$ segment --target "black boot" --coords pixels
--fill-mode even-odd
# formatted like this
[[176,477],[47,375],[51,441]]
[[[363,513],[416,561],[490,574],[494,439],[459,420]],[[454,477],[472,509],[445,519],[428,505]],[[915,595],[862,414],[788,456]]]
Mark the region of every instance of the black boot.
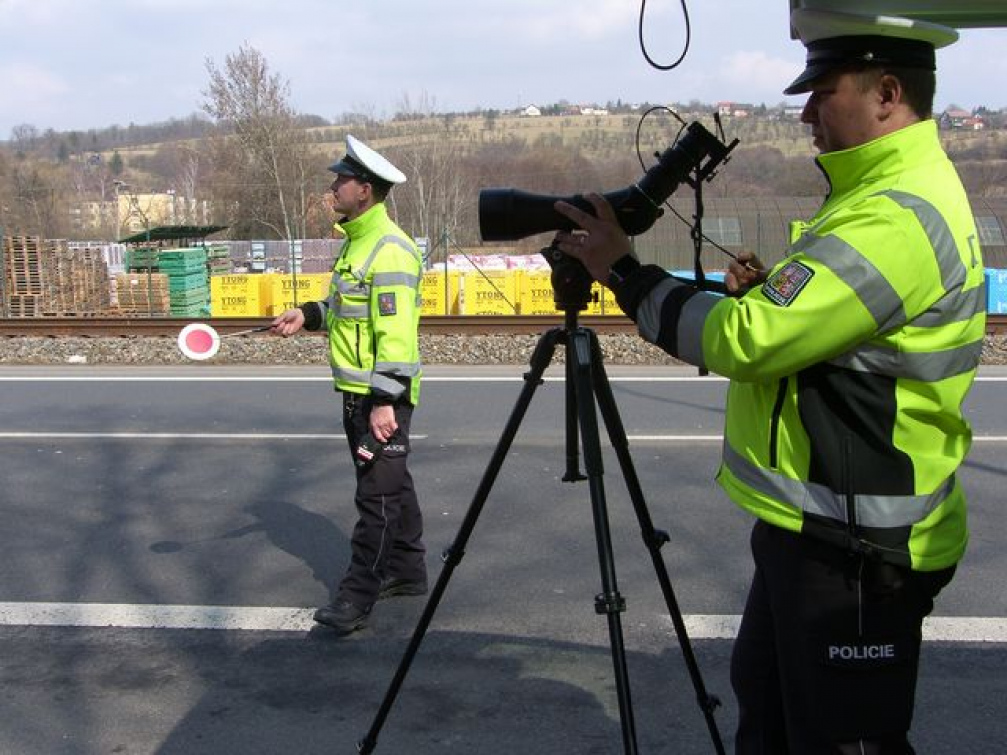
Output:
[[364,609],[347,600],[337,600],[334,604],[317,609],[314,615],[314,621],[330,627],[340,635],[346,635],[365,627],[370,613],[370,608]]

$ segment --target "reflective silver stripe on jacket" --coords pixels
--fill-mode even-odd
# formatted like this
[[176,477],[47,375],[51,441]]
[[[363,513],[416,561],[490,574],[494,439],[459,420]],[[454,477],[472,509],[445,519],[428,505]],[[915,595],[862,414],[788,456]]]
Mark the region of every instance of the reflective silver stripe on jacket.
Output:
[[670,353],[701,368],[705,367],[702,344],[703,323],[711,310],[721,299],[707,292],[699,292],[690,297],[681,308],[675,331],[676,344],[664,343],[660,342],[663,309],[666,298],[677,288],[689,285],[670,277],[660,281],[641,302],[636,313],[636,320],[639,333],[646,340],[660,346]]
[[851,288],[874,319],[879,331],[884,332],[905,324],[907,320],[902,299],[880,271],[855,248],[845,241],[834,235],[820,237],[806,233],[794,246],[794,251],[804,253],[829,270]]
[[[831,519],[846,527],[848,496],[844,493],[837,493],[822,485],[793,479],[768,469],[762,469],[746,460],[732,449],[725,440],[723,454],[724,463],[733,475],[750,488],[775,500],[786,502],[803,511]],[[858,494],[854,496],[857,523],[861,526],[883,528],[908,527],[924,519],[951,495],[956,480],[952,475],[934,492],[926,495],[904,496],[893,496]]]
[[935,352],[902,352],[869,344],[827,361],[830,364],[861,372],[868,372],[891,377],[911,379],[926,382],[934,382],[967,372],[976,368],[980,360],[983,344],[982,339],[953,349]]
[[893,189],[881,192],[877,196],[886,196],[901,206],[913,212],[932,245],[941,274],[944,290],[949,292],[962,287],[967,279],[967,271],[962,261],[952,234],[946,220],[933,205],[918,196]]
[[[367,386],[380,391],[390,396],[397,397],[403,395],[405,389],[401,383],[376,371],[374,372],[346,367],[332,365],[331,370],[332,376],[337,382]],[[410,374],[402,377],[415,377],[419,372],[419,365],[410,365]]]
[[987,303],[987,293],[985,281],[981,285],[965,291],[953,292],[953,296],[946,296],[934,304],[931,308],[914,319],[911,324],[920,327],[937,327],[960,322],[965,322],[986,311]]
[[[801,237],[794,248],[813,258],[850,286],[873,317],[881,334],[909,324],[922,328],[935,328],[957,322],[965,322],[985,310],[985,285],[966,291],[961,291],[968,275],[944,216],[929,203],[916,195],[891,190],[879,193],[914,213],[932,246],[946,295],[918,317],[908,321],[902,300],[891,285],[857,249],[836,236],[817,237],[809,233]],[[958,348],[937,352],[911,353],[884,348],[875,344],[864,344],[847,353],[830,360],[830,364],[853,370],[931,382],[940,380],[972,370],[978,365],[982,348],[981,340]]]
[[419,362],[379,362],[374,365],[374,371],[388,374],[392,374],[404,377],[414,377],[420,374],[421,369]]
[[376,287],[397,286],[402,286],[415,288],[419,285],[420,277],[409,273],[399,272],[390,272],[386,273],[375,273],[372,279],[372,286]]
[[[365,386],[370,384],[372,373],[369,371],[342,366],[332,365],[331,370],[333,377],[338,381],[345,383],[356,384]],[[399,386],[400,391],[402,386]]]
[[702,369],[706,367],[703,351],[702,335],[705,321],[713,307],[722,299],[707,292],[700,292],[690,298],[683,307],[680,316],[677,333],[679,357],[685,361]]
[[639,305],[636,314],[638,331],[643,338],[652,343],[656,343],[660,333],[662,322],[661,318],[663,301],[672,289],[686,284],[669,277],[662,280],[652,289]]
[[934,327],[950,323],[966,321],[986,310],[986,292],[985,283],[967,291],[962,291],[968,273],[946,220],[933,206],[918,196],[895,190],[888,190],[879,194],[890,198],[901,206],[912,211],[925,231],[934,249],[945,292],[956,295],[942,298],[927,311],[912,321],[913,325],[921,327]]
[[[330,295],[325,301],[327,306],[338,318],[368,318],[370,314],[370,294],[373,287],[401,285],[418,290],[420,281],[419,276],[404,272],[376,273],[369,285],[366,281],[366,277],[380,249],[387,244],[394,244],[407,251],[416,259],[420,260],[419,252],[406,241],[397,235],[387,235],[378,241],[360,269],[350,271],[355,281],[345,281],[340,271],[334,269],[330,289]],[[347,296],[364,298],[367,302],[352,304],[344,302]]]

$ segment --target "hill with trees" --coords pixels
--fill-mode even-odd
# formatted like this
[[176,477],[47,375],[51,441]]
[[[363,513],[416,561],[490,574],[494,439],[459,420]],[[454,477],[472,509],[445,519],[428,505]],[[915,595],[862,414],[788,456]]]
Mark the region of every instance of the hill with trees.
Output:
[[[330,178],[325,167],[341,155],[349,132],[387,154],[410,178],[391,195],[392,208],[402,225],[417,237],[448,238],[465,248],[480,245],[477,206],[479,191],[487,187],[514,187],[537,193],[565,194],[612,190],[632,184],[678,137],[683,125],[697,119],[713,131],[716,105],[696,103],[659,105],[615,103],[587,108],[558,103],[539,108],[540,115],[488,110],[471,113],[437,113],[424,102],[403,102],[396,117],[381,121],[365,114],[348,114],[335,123],[292,110],[288,85],[256,50],[247,46],[228,56],[220,68],[208,63],[208,83],[202,112],[163,123],[64,133],[20,125],[0,147],[0,225],[4,232],[58,238],[116,238],[116,228],[82,224],[80,206],[113,201],[124,187],[140,193],[163,193],[208,203],[214,223],[228,226],[228,236],[238,239],[321,238],[329,235],[333,218],[324,198]],[[814,153],[806,128],[784,106],[751,108],[742,116],[727,114],[721,121],[726,138],[740,143],[703,192],[713,198],[821,197],[826,185],[812,159]],[[1007,190],[1007,129],[987,128],[981,131],[949,130],[941,133],[971,195],[1002,198]],[[534,238],[517,245],[529,250],[540,245]],[[987,124],[998,125],[997,114],[988,114]]]

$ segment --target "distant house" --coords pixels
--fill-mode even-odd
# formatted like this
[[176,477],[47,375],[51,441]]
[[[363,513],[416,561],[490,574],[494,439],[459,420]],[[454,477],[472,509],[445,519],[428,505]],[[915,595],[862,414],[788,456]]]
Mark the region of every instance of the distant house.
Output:
[[750,104],[723,101],[716,104],[717,112],[723,117],[738,117],[740,118],[752,116],[755,107]]
[[588,107],[581,108],[581,115],[586,115],[605,116],[609,115],[609,110],[602,108]]
[[529,105],[524,108],[520,111],[520,115],[526,117],[538,117],[542,115],[541,110],[537,107],[533,105]]
[[938,121],[940,128],[947,130],[981,130],[985,128],[985,124],[981,116],[974,115],[968,111],[956,108],[948,108],[939,116]]

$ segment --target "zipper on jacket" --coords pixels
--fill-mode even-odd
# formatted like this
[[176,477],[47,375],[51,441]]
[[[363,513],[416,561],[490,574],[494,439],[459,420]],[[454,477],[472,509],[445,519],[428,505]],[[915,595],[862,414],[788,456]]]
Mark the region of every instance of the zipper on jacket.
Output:
[[776,399],[772,413],[770,431],[770,467],[775,469],[778,465],[778,460],[779,426],[789,378],[784,377],[780,382]]
[[355,350],[357,366],[359,367],[363,367],[360,345],[361,339],[361,327],[359,323],[355,325],[355,331],[356,335],[355,340]]
[[855,491],[853,458],[854,454],[852,437],[848,434],[843,437],[843,482],[845,489],[847,528],[851,543],[857,541],[856,495]]

